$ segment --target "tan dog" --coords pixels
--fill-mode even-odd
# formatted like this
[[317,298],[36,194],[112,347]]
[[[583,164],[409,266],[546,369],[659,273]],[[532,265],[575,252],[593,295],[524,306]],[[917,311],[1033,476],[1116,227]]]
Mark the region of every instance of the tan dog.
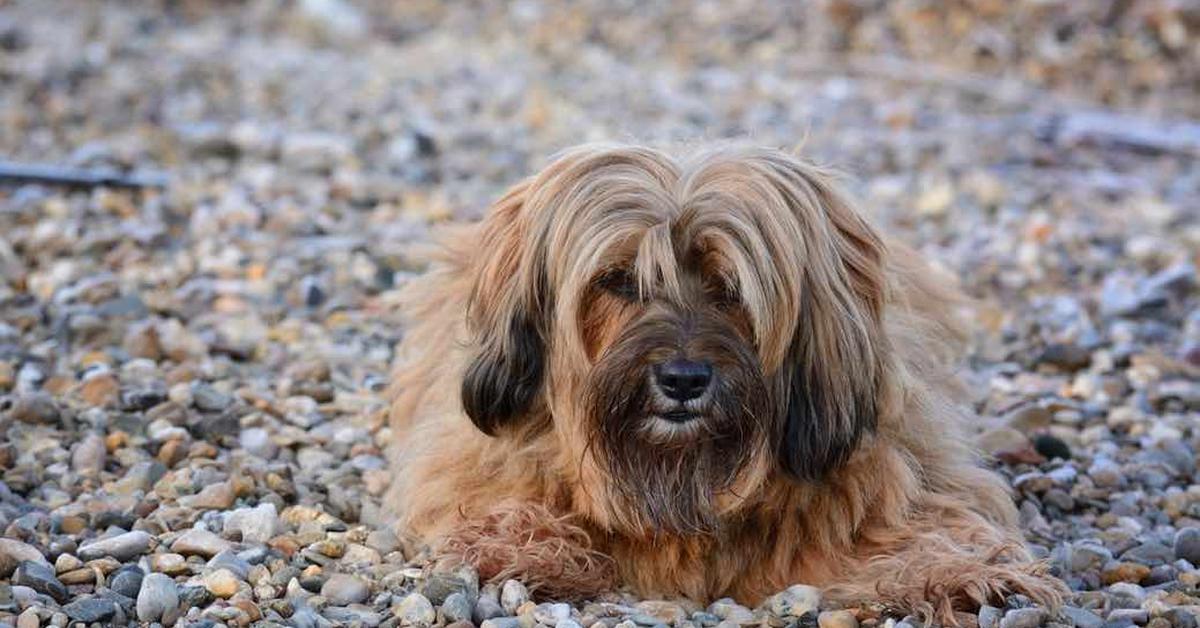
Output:
[[406,288],[407,329],[393,383],[394,481],[388,500],[406,537],[476,565],[483,577],[518,577],[552,595],[585,595],[625,585],[644,595],[684,596],[703,601],[730,594],[749,604],[793,583],[814,583],[840,599],[881,601],[953,621],[953,613],[1016,591],[1056,604],[1061,585],[1030,559],[1015,524],[1016,512],[1002,479],[979,466],[961,430],[971,411],[960,403],[954,367],[963,335],[953,318],[958,296],[910,251],[884,239],[842,198],[823,171],[778,151],[725,147],[685,160],[639,146],[585,146],[568,152],[506,194],[480,223],[447,231],[429,272]]

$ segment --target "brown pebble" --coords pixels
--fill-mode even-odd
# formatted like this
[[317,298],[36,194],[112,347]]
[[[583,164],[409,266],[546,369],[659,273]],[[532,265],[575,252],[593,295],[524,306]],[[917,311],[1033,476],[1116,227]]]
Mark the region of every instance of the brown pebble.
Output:
[[77,389],[78,395],[88,405],[96,407],[113,407],[119,399],[120,386],[116,377],[110,373],[101,373],[88,377]]
[[1149,576],[1151,569],[1145,565],[1129,562],[1114,563],[1104,569],[1101,575],[1102,580],[1105,585],[1110,585],[1119,582],[1125,582],[1137,584]]

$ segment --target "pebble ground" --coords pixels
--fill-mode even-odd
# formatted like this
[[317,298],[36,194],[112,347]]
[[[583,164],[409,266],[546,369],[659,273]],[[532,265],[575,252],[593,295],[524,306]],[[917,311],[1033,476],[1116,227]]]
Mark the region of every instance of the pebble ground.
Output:
[[641,600],[622,594],[582,604],[535,599],[518,582],[482,583],[470,572],[433,573],[401,551],[378,502],[388,479],[381,394],[400,327],[393,308],[398,288],[421,269],[411,253],[433,223],[479,216],[489,201],[556,150],[591,138],[691,143],[734,136],[791,148],[846,171],[846,185],[878,223],[957,275],[978,304],[978,335],[967,373],[980,415],[979,443],[1011,483],[1029,541],[1075,591],[1057,613],[1017,597],[958,619],[970,628],[1031,628],[1037,626],[1196,628],[1200,601],[1200,493],[1195,456],[1200,443],[1200,129],[1200,17],[1190,2],[914,2],[607,4],[377,2],[351,6],[338,0],[135,3],[0,0],[0,154],[9,159],[164,175],[166,188],[135,190],[6,184],[0,195],[0,625],[457,626],[583,628],[785,626],[864,628],[918,625],[917,619],[874,607],[839,609],[801,582],[755,609],[730,601]]

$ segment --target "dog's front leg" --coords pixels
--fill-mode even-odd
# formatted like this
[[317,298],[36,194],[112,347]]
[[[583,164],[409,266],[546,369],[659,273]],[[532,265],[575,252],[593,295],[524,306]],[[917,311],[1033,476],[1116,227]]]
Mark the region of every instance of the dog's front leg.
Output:
[[593,596],[614,589],[616,580],[615,564],[610,557],[596,549],[587,530],[575,523],[571,517],[559,515],[542,504],[527,502],[509,502],[494,507],[482,516],[464,517],[434,548],[434,560],[443,565],[470,564],[477,570],[482,580],[498,583],[510,578],[519,580],[536,593],[543,597],[573,599]]
[[929,496],[928,501],[913,512],[909,525],[864,531],[861,552],[847,575],[828,589],[834,597],[861,600],[878,599],[899,610],[916,613],[944,624],[956,625],[955,612],[974,611],[984,604],[1000,604],[1008,594],[1023,594],[1043,605],[1054,607],[1060,604],[1066,586],[1047,572],[1047,565],[1031,558],[1017,531],[989,520],[971,509],[965,502],[946,496]]

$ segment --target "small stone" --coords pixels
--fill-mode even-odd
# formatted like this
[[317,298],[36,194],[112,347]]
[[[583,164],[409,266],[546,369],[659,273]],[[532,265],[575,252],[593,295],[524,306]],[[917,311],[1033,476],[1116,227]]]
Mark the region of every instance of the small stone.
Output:
[[90,406],[99,407],[114,407],[119,400],[120,387],[117,377],[110,372],[101,372],[89,376],[79,385],[78,392],[81,399]]
[[521,628],[521,623],[519,619],[515,617],[493,617],[485,620],[479,623],[479,628]]
[[1042,364],[1047,364],[1055,367],[1063,371],[1072,372],[1086,368],[1091,363],[1091,352],[1085,348],[1075,344],[1061,343],[1054,343],[1045,347],[1037,361]]
[[392,552],[400,549],[400,542],[396,535],[391,531],[386,529],[372,531],[365,540],[367,546],[375,550],[384,556]]
[[1200,565],[1200,528],[1194,527],[1189,527],[1178,530],[1174,539],[1173,548],[1175,557],[1178,559],[1186,560],[1193,565]]
[[225,530],[236,530],[241,532],[243,541],[247,543],[265,543],[276,535],[279,524],[279,520],[275,505],[269,502],[264,502],[253,508],[243,508],[235,510],[227,515],[225,526]]
[[1033,441],[1034,449],[1048,460],[1060,459],[1067,460],[1071,460],[1071,450],[1065,441],[1051,434],[1038,434]]
[[82,568],[84,566],[83,562],[76,557],[70,554],[62,554],[55,560],[55,569],[56,573],[60,574]]
[[77,552],[80,560],[89,561],[104,557],[111,557],[121,561],[130,560],[149,551],[151,547],[153,539],[148,533],[138,530],[94,541],[83,545]]
[[1153,542],[1138,545],[1124,552],[1121,556],[1121,560],[1135,562],[1152,567],[1170,563],[1174,560],[1175,555],[1171,548],[1161,543]]
[[185,558],[182,555],[173,553],[152,554],[150,561],[150,566],[153,571],[162,573],[173,576],[182,574],[188,571]]
[[63,606],[63,610],[71,620],[88,623],[104,622],[114,617],[118,610],[117,605],[111,600],[98,597],[84,597]]
[[1123,479],[1120,466],[1110,460],[1104,459],[1100,459],[1093,463],[1088,470],[1088,474],[1097,486],[1110,488],[1117,487],[1122,483]]
[[39,628],[41,621],[36,608],[31,606],[21,613],[17,618],[16,628]]
[[179,588],[179,592],[180,608],[202,607],[206,606],[213,600],[213,596],[205,586],[184,586]]
[[396,614],[400,619],[401,625],[418,627],[431,626],[436,622],[436,612],[429,600],[419,593],[414,592],[406,596],[394,609]]
[[1017,451],[1032,447],[1029,438],[1019,431],[1011,427],[1003,426],[988,431],[979,436],[977,444],[981,451],[994,455],[999,452]]
[[231,551],[223,551],[214,557],[206,564],[205,569],[211,571],[223,568],[230,570],[239,580],[246,580],[249,574],[251,567],[249,563]]
[[1104,584],[1109,585],[1119,582],[1139,583],[1147,577],[1150,573],[1150,567],[1136,563],[1126,562],[1114,562],[1105,567],[1101,574],[1101,579]]
[[222,551],[232,549],[232,544],[209,531],[197,528],[193,528],[176,538],[170,548],[175,552],[186,556],[193,555],[199,555],[209,559]]
[[820,612],[817,619],[819,628],[858,628],[858,622],[854,614],[846,610]]
[[1070,548],[1069,565],[1070,570],[1075,573],[1080,573],[1099,569],[1113,559],[1112,553],[1100,545],[1090,544],[1076,544]]
[[469,593],[471,598],[478,594],[473,585],[469,586],[457,573],[443,571],[435,571],[425,578],[418,590],[435,605],[444,603],[448,596],[456,592]]
[[206,412],[220,412],[232,405],[233,400],[230,396],[220,392],[211,386],[207,384],[197,382],[192,385],[192,400],[197,409]]
[[526,587],[520,581],[509,579],[504,582],[501,588],[500,603],[503,608],[508,614],[512,615],[516,614],[518,608],[529,600],[529,593]]
[[[777,594],[770,599],[770,608],[772,613],[781,617],[800,617],[807,613],[818,609],[821,602],[821,591],[815,587],[799,584],[792,586]],[[719,613],[712,611],[723,618],[728,618]]]
[[1045,609],[1037,608],[1019,608],[1008,611],[1000,621],[1000,628],[1038,628],[1045,616]]
[[470,622],[472,619],[472,606],[464,593],[460,592],[455,592],[446,596],[441,606],[441,614],[443,621],[447,623],[460,622]]
[[272,440],[267,430],[260,428],[247,428],[240,433],[239,440],[239,444],[246,452],[263,459],[272,459],[278,454],[278,447]]
[[60,412],[51,395],[41,392],[23,394],[17,397],[9,411],[9,415],[12,419],[25,423],[51,425],[59,423]]
[[144,577],[140,591],[136,599],[136,611],[138,619],[143,622],[154,622],[163,621],[174,613],[179,604],[179,596],[176,584],[171,577],[159,573],[151,573]]
[[1126,625],[1131,623],[1141,625],[1146,623],[1148,619],[1148,612],[1143,609],[1137,609],[1120,608],[1111,610],[1107,618],[1107,622],[1114,625]]
[[1163,617],[1170,621],[1172,628],[1197,628],[1197,620],[1193,612],[1186,609],[1176,607],[1169,609],[1163,613]]
[[73,449],[71,462],[73,470],[81,475],[88,476],[94,476],[104,469],[107,452],[103,437],[95,433],[90,433]]
[[221,568],[208,574],[203,578],[205,588],[215,597],[226,599],[232,597],[238,590],[240,581],[234,573],[228,569]]
[[981,606],[977,616],[979,628],[998,628],[1004,612],[1000,609],[986,604]]
[[8,578],[22,561],[31,561],[49,565],[45,558],[36,548],[16,539],[0,538],[0,579]]
[[504,616],[505,611],[498,601],[494,597],[481,595],[477,601],[472,612],[472,619],[477,625],[482,623],[487,620]]
[[128,565],[118,570],[113,574],[109,580],[109,587],[114,591],[128,598],[133,599],[137,598],[144,578],[144,574],[141,568],[136,565]]
[[366,582],[354,576],[343,574],[333,574],[321,587],[320,594],[328,599],[331,604],[342,606],[365,602],[370,595],[370,589]]
[[[536,605],[532,612],[533,617],[536,622],[546,625],[554,625],[559,621],[570,617],[571,610],[570,605],[563,603],[545,603]],[[654,623],[662,623],[655,620]],[[520,615],[525,613],[517,613]]]
[[[753,613],[746,607],[729,598],[723,598],[715,601],[708,607],[708,611],[717,616],[723,620],[737,624],[750,623],[753,619]],[[790,607],[793,613],[803,606],[807,593],[797,589],[796,597],[798,606]],[[793,585],[797,587],[804,587],[807,585]],[[782,593],[787,594],[786,590]]]
[[638,603],[636,607],[645,614],[653,618],[656,624],[664,624],[675,625],[687,619],[688,616],[685,610],[677,603],[666,601],[651,600]]
[[1075,628],[1100,628],[1104,622],[1102,618],[1087,610],[1072,606],[1063,606],[1061,611],[1072,623]]
[[1065,512],[1071,512],[1076,506],[1076,501],[1071,495],[1062,489],[1053,488],[1045,492],[1042,498],[1043,503],[1054,506]]
[[53,568],[43,560],[42,562],[32,561],[21,561],[12,576],[12,584],[29,587],[35,591],[48,595],[61,603],[67,599],[68,595],[66,587],[57,577]]
[[232,506],[236,498],[236,494],[229,482],[220,482],[203,487],[199,493],[179,499],[182,506],[200,510],[223,510]]

